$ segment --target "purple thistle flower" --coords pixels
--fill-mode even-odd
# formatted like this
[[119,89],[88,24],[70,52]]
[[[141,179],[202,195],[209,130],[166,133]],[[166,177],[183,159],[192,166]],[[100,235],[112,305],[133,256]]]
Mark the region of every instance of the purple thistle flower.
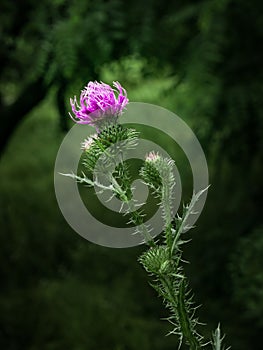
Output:
[[115,89],[108,85],[104,83],[99,83],[96,81],[94,82],[89,82],[85,89],[81,91],[80,100],[78,104],[76,96],[70,100],[71,107],[75,117],[74,117],[69,113],[71,118],[77,123],[82,124],[89,124],[97,127],[103,122],[116,122],[118,118],[122,113],[129,100],[128,100],[126,91],[119,82],[112,82]]

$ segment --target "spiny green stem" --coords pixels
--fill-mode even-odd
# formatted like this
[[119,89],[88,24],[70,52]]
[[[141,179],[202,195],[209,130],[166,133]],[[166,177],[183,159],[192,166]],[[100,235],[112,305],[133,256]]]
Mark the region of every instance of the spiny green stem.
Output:
[[201,349],[201,345],[198,339],[195,335],[195,333],[191,326],[191,322],[185,302],[185,282],[183,278],[179,285],[179,291],[178,296],[173,287],[172,279],[167,276],[161,276],[160,279],[162,283],[164,288],[166,289],[167,297],[163,299],[167,299],[166,301],[171,308],[174,314],[178,316],[179,324],[182,335],[182,339],[190,346],[190,350],[196,350]]
[[178,310],[178,315],[180,322],[181,330],[186,343],[188,343],[190,347],[190,350],[197,350],[201,348],[201,345],[195,334],[194,330],[192,328],[192,324],[186,307],[185,300],[185,293],[186,295],[185,286],[185,280],[183,279],[180,283],[179,288],[178,303],[177,312]]
[[137,227],[138,225],[141,227],[143,236],[144,236],[146,243],[151,247],[155,246],[155,243],[153,239],[148,231],[147,226],[144,224],[143,217],[138,211],[135,207],[134,201],[129,199],[126,193],[121,187],[115,178],[110,173],[110,180],[112,184],[113,188],[118,194],[123,202],[128,206],[128,210],[131,214],[131,217],[133,222]]
[[[167,226],[166,224],[165,233],[166,243],[167,247],[171,247],[173,240],[173,227],[171,221]],[[172,259],[171,248],[169,252],[170,259]]]
[[135,211],[135,206],[132,200],[131,200],[127,202],[129,210],[131,213],[132,220],[136,226],[138,225],[141,227],[143,236],[144,236],[146,243],[147,244],[151,247],[157,246],[150,234],[148,230],[146,225],[144,224],[143,217],[136,209]]

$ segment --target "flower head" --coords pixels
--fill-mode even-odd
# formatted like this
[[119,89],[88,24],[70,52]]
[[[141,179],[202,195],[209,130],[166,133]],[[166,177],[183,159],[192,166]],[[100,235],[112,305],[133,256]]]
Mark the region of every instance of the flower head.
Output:
[[104,121],[116,121],[123,111],[129,100],[128,100],[126,91],[119,82],[113,82],[114,88],[104,83],[99,83],[96,81],[94,82],[89,82],[85,89],[81,91],[80,100],[78,104],[76,96],[72,99],[70,99],[71,108],[75,116],[74,117],[70,114],[71,118],[77,123],[82,124],[89,124],[98,127],[99,124]]

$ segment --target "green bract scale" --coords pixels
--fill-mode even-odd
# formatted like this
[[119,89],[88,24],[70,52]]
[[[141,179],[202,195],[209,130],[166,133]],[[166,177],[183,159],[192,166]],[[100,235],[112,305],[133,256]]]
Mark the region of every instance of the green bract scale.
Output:
[[135,148],[137,144],[138,137],[138,133],[133,129],[124,127],[123,125],[117,124],[113,124],[104,128],[97,136],[92,138],[88,148],[84,150],[84,157],[83,164],[89,171],[93,172],[97,162],[102,155],[108,156],[108,160],[117,165],[119,161],[121,161],[120,157],[124,154],[126,150]]
[[162,185],[162,180],[160,174],[160,173],[157,169],[154,163],[146,160],[143,166],[140,170],[140,174],[146,184],[150,187],[156,191],[158,191],[161,189]]

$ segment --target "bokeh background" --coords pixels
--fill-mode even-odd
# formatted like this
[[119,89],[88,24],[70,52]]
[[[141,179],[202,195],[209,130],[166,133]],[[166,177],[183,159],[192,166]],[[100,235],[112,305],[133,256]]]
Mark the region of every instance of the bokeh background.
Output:
[[[164,337],[171,328],[161,318],[168,316],[161,301],[148,284],[146,274],[138,264],[137,257],[146,248],[110,249],[92,244],[80,237],[68,226],[58,208],[53,187],[53,171],[56,154],[66,131],[73,125],[68,117],[69,97],[75,95],[91,79],[110,83],[116,79],[127,89],[130,100],[153,103],[167,108],[182,117],[193,129],[200,141],[206,154],[209,167],[211,186],[205,208],[194,230],[189,232],[190,243],[185,248],[184,258],[191,262],[185,266],[197,304],[203,304],[197,312],[201,321],[208,325],[200,328],[207,339],[220,320],[228,344],[238,350],[259,349],[262,342],[263,318],[263,268],[262,180],[263,82],[262,66],[263,2],[259,0],[182,1],[140,0],[87,1],[83,0],[27,0],[18,2],[2,0],[0,7],[0,122],[0,348],[7,350],[96,350],[144,350],[175,349],[178,341],[175,336]],[[187,166],[182,159],[179,170],[184,182],[184,201],[190,200],[192,188]]]

